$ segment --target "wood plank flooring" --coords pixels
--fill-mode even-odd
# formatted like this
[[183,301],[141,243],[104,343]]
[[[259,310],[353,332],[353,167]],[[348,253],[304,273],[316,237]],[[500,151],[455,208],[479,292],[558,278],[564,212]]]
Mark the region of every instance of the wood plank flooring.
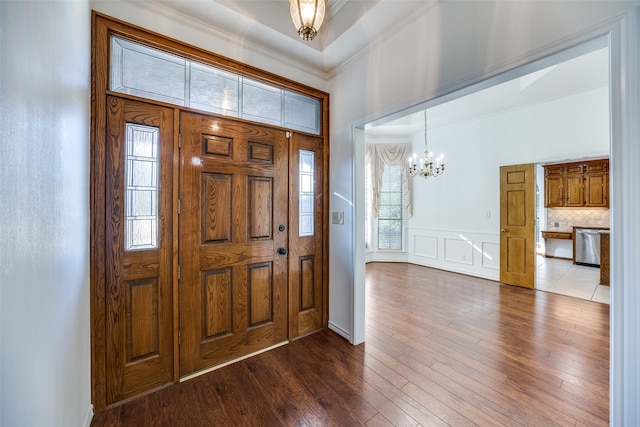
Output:
[[355,347],[330,331],[322,331],[268,352],[137,399],[95,416],[92,426],[371,426],[552,426],[608,426],[609,402],[609,305],[554,294],[507,286],[484,280],[408,264],[375,263],[367,266],[366,343]]

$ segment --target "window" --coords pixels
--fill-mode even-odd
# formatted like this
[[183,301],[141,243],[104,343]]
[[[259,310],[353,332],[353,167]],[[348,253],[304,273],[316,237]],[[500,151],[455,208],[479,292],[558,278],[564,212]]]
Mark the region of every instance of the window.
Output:
[[319,135],[321,113],[319,100],[213,67],[118,37],[111,36],[110,89],[117,92],[194,108],[219,114],[246,119]]
[[299,236],[314,236],[314,152],[300,149],[299,154]]
[[128,123],[126,127],[126,153],[125,176],[125,250],[133,250],[154,249],[158,248],[158,160],[159,128]]
[[403,196],[402,173],[402,165],[385,165],[383,175],[378,206],[379,210],[378,221],[378,250],[403,250]]
[[371,163],[367,162],[365,165],[365,248],[368,252],[372,249],[371,234],[371,230],[372,226],[371,221],[371,212],[372,208],[371,203],[372,198],[371,171]]

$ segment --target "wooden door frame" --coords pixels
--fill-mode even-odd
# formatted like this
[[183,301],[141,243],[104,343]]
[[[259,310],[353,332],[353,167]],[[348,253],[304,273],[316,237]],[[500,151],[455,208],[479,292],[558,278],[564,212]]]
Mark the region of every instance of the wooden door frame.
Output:
[[[174,167],[177,171],[179,160],[178,144],[179,138],[179,112],[183,110],[194,111],[188,108],[109,91],[109,64],[110,36],[115,35],[174,54],[317,99],[320,103],[320,135],[313,135],[323,138],[323,192],[328,196],[323,199],[324,216],[323,225],[323,252],[328,253],[329,239],[329,94],[325,92],[205,50],[92,11],[91,70],[92,100],[91,104],[90,165],[90,316],[91,346],[91,400],[95,412],[102,412],[107,408],[106,389],[106,362],[105,351],[108,339],[105,328],[106,269],[105,236],[107,210],[105,177],[107,94],[168,107],[175,108],[174,139]],[[178,252],[178,217],[174,214],[173,227],[173,239],[174,275],[173,282],[174,332],[174,382],[179,381],[178,314],[177,256]],[[327,255],[323,262],[323,293],[324,297],[323,326],[328,324],[328,292],[329,264]],[[178,174],[174,173],[174,186],[178,189]],[[178,191],[174,191],[174,206],[177,206]]]

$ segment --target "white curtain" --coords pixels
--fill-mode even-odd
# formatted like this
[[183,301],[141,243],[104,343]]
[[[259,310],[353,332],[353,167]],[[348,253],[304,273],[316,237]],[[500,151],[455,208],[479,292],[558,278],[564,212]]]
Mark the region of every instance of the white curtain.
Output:
[[412,182],[408,170],[408,166],[407,160],[411,154],[411,145],[407,143],[403,144],[365,144],[365,162],[371,163],[372,195],[372,217],[378,218],[378,204],[382,182],[382,177],[385,165],[407,165],[402,167],[401,171],[403,191],[403,196],[407,218],[412,218]]

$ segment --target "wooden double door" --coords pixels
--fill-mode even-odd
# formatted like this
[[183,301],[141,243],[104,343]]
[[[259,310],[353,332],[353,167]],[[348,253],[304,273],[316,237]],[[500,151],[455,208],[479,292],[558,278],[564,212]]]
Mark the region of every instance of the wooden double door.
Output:
[[[106,400],[108,405],[192,374],[291,340],[319,329],[326,324],[326,292],[324,288],[323,224],[325,217],[323,205],[323,138],[286,132],[280,129],[110,97],[106,141],[106,296]],[[141,245],[131,247],[130,240],[141,239]]]

